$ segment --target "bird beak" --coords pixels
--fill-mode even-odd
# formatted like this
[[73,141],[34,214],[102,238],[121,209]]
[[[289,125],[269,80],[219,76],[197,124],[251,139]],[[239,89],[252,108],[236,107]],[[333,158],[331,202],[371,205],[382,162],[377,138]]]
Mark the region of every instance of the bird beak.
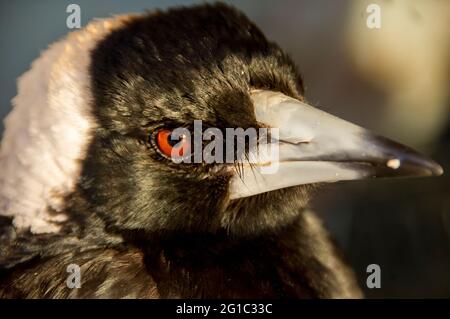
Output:
[[383,177],[430,176],[437,176],[443,173],[442,167],[432,160],[405,146],[383,137],[378,136],[363,128],[308,105],[298,100],[276,92],[260,90],[256,90],[251,93],[257,121],[264,127],[279,129],[276,138],[272,137],[269,144],[277,146],[276,158],[271,159],[269,165],[273,169],[268,169],[268,160],[263,160],[242,166],[241,170],[233,176],[230,186],[230,198],[235,199],[254,195],[278,189],[299,185]]

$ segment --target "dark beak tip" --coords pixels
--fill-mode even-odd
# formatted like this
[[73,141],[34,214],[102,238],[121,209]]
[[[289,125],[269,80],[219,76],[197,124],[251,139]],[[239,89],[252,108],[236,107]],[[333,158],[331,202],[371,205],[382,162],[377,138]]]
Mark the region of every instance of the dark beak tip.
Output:
[[432,171],[432,176],[439,176],[443,175],[444,171],[442,167],[442,166],[435,162],[433,162],[433,167],[431,171]]
[[398,176],[399,177],[412,177],[441,176],[444,172],[443,167],[427,156],[407,146],[394,141],[382,136],[369,134],[364,138],[371,142],[372,148],[377,149],[384,155],[380,156],[385,164],[384,166],[389,169],[383,172],[383,169],[380,169],[381,176],[385,174],[392,177]]
[[[436,162],[430,158],[416,152],[408,152],[407,154],[403,153],[402,156],[387,161],[386,165],[388,169],[384,174],[382,169],[379,176],[383,176],[385,174],[384,176],[399,177],[434,177],[443,175],[444,171],[441,165]],[[396,159],[401,158],[398,160]]]
[[428,171],[428,176],[440,176],[442,175],[444,171],[441,165],[436,162],[433,160],[427,157],[423,156],[421,161],[418,161],[418,165],[420,163],[422,167]]
[[[415,171],[416,172],[415,176],[427,176],[434,177],[443,175],[444,171],[441,165],[430,159],[426,159],[418,163],[414,163],[412,166],[413,170],[413,172]],[[414,169],[413,167],[417,167]]]

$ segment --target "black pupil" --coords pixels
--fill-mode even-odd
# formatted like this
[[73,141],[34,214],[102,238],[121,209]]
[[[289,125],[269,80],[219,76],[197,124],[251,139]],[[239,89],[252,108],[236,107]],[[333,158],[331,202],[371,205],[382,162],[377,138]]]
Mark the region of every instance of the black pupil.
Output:
[[168,135],[168,141],[169,145],[171,145],[173,147],[178,143],[180,142],[181,138],[174,138],[170,135],[169,137]]

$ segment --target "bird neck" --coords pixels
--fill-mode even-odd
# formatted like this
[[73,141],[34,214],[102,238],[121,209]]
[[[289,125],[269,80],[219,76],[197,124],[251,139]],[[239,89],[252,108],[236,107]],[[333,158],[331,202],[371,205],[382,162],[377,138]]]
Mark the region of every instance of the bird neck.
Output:
[[232,236],[224,232],[212,234],[190,234],[184,233],[170,234],[128,234],[127,241],[132,242],[142,250],[145,264],[152,277],[158,284],[160,294],[165,297],[199,297],[214,298],[259,297],[263,298],[286,297],[308,297],[359,296],[359,291],[352,274],[343,261],[317,219],[310,212],[306,212],[288,225],[253,236],[240,237]]

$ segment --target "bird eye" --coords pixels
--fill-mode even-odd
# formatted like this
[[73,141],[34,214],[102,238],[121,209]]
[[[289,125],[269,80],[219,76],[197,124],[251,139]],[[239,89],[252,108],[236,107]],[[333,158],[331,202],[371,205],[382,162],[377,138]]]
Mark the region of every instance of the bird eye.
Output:
[[161,153],[166,156],[170,158],[173,156],[177,156],[181,157],[189,153],[190,147],[190,142],[188,137],[184,135],[177,137],[172,137],[172,131],[165,129],[161,129],[163,130],[158,131],[156,137],[156,144]]

